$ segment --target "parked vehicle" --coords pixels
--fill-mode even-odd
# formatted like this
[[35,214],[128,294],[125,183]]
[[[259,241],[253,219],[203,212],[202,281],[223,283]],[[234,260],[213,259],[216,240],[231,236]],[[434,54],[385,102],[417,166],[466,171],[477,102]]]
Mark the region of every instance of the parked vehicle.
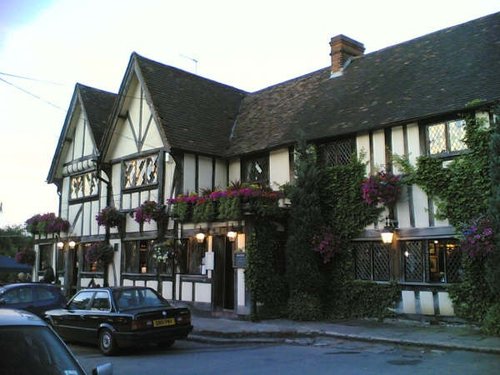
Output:
[[140,344],[153,343],[164,347],[168,347],[174,344],[175,340],[186,338],[192,330],[190,309],[183,307],[174,307],[150,287],[111,287],[80,290],[68,303],[66,307],[62,309],[51,310],[46,313],[46,318],[63,339],[69,342],[78,342],[97,343],[102,353],[106,355],[116,354],[120,348]]
[[[0,375],[30,375],[34,374],[41,375],[61,375],[65,374],[78,375],[83,375],[87,374],[70,350],[47,323],[38,317],[28,312],[10,309],[0,309]],[[97,367],[92,371],[92,375],[112,375],[112,365],[108,363]]]
[[16,283],[0,286],[0,308],[20,309],[23,310],[28,311],[43,318],[46,311],[52,309],[64,307],[66,303],[66,299],[62,293],[60,287],[56,285],[41,283]]

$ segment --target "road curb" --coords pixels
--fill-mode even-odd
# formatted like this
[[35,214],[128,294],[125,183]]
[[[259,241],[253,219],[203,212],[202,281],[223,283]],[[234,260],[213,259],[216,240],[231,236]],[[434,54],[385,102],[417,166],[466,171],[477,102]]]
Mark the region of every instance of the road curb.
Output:
[[219,344],[242,343],[267,344],[276,343],[294,343],[289,340],[291,339],[324,337],[355,341],[408,346],[415,346],[436,349],[455,350],[477,352],[488,354],[500,355],[500,348],[467,345],[447,342],[437,342],[402,339],[394,339],[385,337],[338,333],[329,331],[313,332],[280,331],[278,332],[221,332],[202,330],[189,335],[188,340],[200,342]]

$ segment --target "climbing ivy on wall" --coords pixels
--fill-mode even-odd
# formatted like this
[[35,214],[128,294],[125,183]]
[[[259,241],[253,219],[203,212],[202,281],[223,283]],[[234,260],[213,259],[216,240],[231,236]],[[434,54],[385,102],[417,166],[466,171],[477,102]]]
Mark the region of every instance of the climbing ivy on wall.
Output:
[[[493,223],[493,228],[498,236],[499,223],[498,204],[498,185],[500,181],[499,162],[498,125],[487,126],[486,120],[472,115],[466,115],[466,133],[464,141],[469,151],[458,156],[445,166],[440,159],[427,156],[418,157],[416,168],[412,167],[407,160],[396,158],[397,162],[405,172],[405,182],[418,184],[436,203],[438,218],[446,218],[457,230],[457,237],[464,238],[464,234],[476,229],[473,224],[484,218]],[[495,300],[495,288],[486,279],[485,265],[499,258],[498,239],[493,253],[480,252],[476,255],[463,251],[463,274],[461,282],[450,287],[450,295],[453,301],[457,315],[475,322],[482,323],[487,313],[492,307]],[[494,266],[489,269],[497,269],[500,265],[497,260]],[[497,319],[497,324],[500,324],[500,315]]]

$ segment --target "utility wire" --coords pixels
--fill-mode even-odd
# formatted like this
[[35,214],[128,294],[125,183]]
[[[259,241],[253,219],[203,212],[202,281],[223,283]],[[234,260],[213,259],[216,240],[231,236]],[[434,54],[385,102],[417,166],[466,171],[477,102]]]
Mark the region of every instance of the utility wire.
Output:
[[57,105],[47,100],[46,100],[39,96],[33,93],[14,84],[2,78],[0,78],[0,82],[1,81],[21,91],[26,94],[31,96],[54,107],[59,110],[65,112],[67,111]]
[[45,80],[29,77],[17,75],[9,73],[4,72],[0,72],[0,75],[27,80],[36,82],[47,83],[60,86],[68,86],[65,84],[56,82]]

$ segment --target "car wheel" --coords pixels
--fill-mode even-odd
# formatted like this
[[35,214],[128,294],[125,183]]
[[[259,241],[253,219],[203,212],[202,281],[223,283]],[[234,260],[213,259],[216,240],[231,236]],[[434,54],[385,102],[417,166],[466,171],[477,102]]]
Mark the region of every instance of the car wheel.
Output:
[[118,349],[115,338],[113,336],[112,332],[108,329],[102,329],[99,334],[99,348],[104,355],[113,355],[117,353]]
[[167,341],[163,341],[158,343],[158,347],[163,348],[168,348],[172,346],[175,342],[175,340],[165,340]]

